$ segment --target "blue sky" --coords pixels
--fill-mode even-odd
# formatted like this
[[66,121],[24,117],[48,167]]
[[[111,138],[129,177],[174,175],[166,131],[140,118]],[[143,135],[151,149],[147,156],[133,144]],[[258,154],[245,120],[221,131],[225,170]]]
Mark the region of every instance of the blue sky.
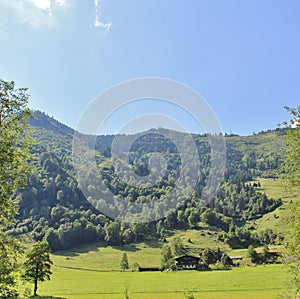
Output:
[[[292,1],[262,0],[264,1],[200,0],[43,0],[0,0],[0,32],[1,36],[0,61],[1,78],[16,81],[17,86],[28,87],[31,96],[29,104],[31,108],[42,110],[71,127],[75,127],[86,106],[100,93],[111,86],[123,81],[141,77],[164,77],[184,83],[203,95],[218,117],[224,131],[245,135],[275,127],[288,117],[282,106],[298,106],[300,101],[300,1]],[[112,118],[104,133],[115,133],[121,123],[133,117],[132,112],[137,116],[148,112],[165,114],[168,109],[158,105],[151,108],[149,104],[124,107],[122,113],[117,114],[118,125]],[[174,109],[172,115],[180,123],[184,123],[189,131],[198,131],[197,126],[187,119],[186,115]]]

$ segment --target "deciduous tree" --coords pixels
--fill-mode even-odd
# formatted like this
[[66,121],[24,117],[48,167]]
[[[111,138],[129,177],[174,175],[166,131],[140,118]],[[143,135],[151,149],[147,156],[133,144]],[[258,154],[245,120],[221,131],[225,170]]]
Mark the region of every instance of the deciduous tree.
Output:
[[7,82],[0,79],[0,169],[0,297],[4,298],[13,296],[17,294],[13,273],[16,267],[16,257],[22,248],[18,241],[5,235],[4,232],[8,226],[13,224],[17,210],[17,203],[14,197],[18,189],[24,186],[26,182],[26,176],[30,169],[28,161],[30,157],[30,151],[32,140],[30,137],[30,130],[27,123],[28,119],[31,115],[31,111],[27,108],[28,96],[25,88],[15,89],[15,82]]
[[[284,243],[285,247],[284,258],[285,263],[288,267],[289,274],[290,288],[293,298],[299,298],[300,292],[300,217],[299,219],[300,211],[300,202],[298,200],[291,203],[286,210],[284,220],[287,226],[284,238]],[[299,193],[300,185],[300,125],[299,121],[300,117],[300,106],[294,109],[286,107],[286,108],[292,117],[290,121],[284,124],[288,127],[287,138],[288,152],[283,166],[284,180],[286,187],[295,188]]]
[[27,108],[28,96],[26,92],[26,88],[15,89],[15,82],[7,82],[1,79],[0,80],[0,145],[1,149],[0,154],[0,212],[0,221],[2,228],[12,223],[16,214],[17,208],[17,203],[12,199],[18,189],[26,184],[26,176],[30,168],[28,161],[30,157],[30,149],[32,144],[32,140],[30,137],[30,129],[27,123],[28,119],[31,115],[31,111]]
[[25,262],[24,263],[24,272],[22,277],[24,281],[30,282],[34,283],[34,296],[37,296],[38,282],[42,282],[46,280],[50,280],[51,273],[51,266],[53,263],[50,257],[50,250],[49,246],[47,242],[38,242],[34,244],[32,249],[27,253]]

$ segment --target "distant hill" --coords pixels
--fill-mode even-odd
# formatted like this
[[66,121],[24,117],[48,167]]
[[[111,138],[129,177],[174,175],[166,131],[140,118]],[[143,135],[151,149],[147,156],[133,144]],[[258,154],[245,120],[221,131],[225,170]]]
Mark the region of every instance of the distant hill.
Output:
[[[192,135],[198,150],[201,167],[198,171],[198,183],[193,193],[177,211],[158,221],[144,224],[136,223],[121,223],[103,215],[88,202],[90,201],[102,201],[92,178],[95,174],[88,167],[81,169],[89,192],[89,201],[82,194],[74,175],[71,156],[74,130],[43,113],[38,111],[35,116],[29,123],[35,130],[34,135],[36,142],[33,152],[34,173],[28,177],[28,186],[16,195],[20,203],[20,208],[17,225],[9,232],[18,235],[27,233],[37,240],[46,239],[53,250],[66,249],[81,243],[103,240],[112,245],[127,244],[148,239],[163,239],[174,230],[199,229],[205,224],[218,231],[220,240],[235,248],[242,248],[254,243],[260,244],[260,238],[249,230],[246,221],[257,219],[281,206],[281,199],[272,199],[261,193],[257,185],[248,183],[257,177],[276,178],[285,155],[285,131],[280,129],[247,136],[226,135],[227,153],[227,164],[223,182],[216,194],[206,206],[199,206],[199,200],[208,176],[210,164],[210,147],[205,135]],[[92,136],[84,136],[86,152],[97,150],[98,171],[105,180],[105,185],[116,195],[120,195],[126,200],[132,202],[145,202],[157,200],[172,189],[178,177],[181,162],[175,145],[165,137],[162,130],[151,130],[138,137],[130,149],[130,159],[131,167],[137,175],[146,176],[149,171],[147,165],[150,153],[156,152],[163,154],[167,163],[167,172],[156,185],[145,189],[129,186],[117,177],[111,162],[111,145],[115,136],[97,136],[95,150],[91,145]],[[122,135],[123,141],[128,143],[134,136]],[[171,132],[172,136],[179,139],[182,133]]]
[[69,136],[73,136],[74,132],[75,131],[71,128],[63,124],[56,120],[52,117],[48,116],[46,113],[39,111],[35,111],[34,114],[34,118],[28,121],[31,126],[37,129],[45,129],[45,130],[54,132],[58,134],[68,135]]

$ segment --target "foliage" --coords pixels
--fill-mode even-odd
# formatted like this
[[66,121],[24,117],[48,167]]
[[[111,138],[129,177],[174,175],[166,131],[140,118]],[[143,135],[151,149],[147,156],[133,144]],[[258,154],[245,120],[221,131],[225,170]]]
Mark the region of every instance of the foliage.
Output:
[[32,249],[26,254],[26,259],[24,263],[24,272],[22,276],[23,280],[25,281],[34,283],[34,296],[37,296],[38,281],[42,282],[46,280],[50,280],[51,273],[51,266],[53,263],[50,257],[50,248],[46,242],[38,242],[34,244]]
[[[298,200],[291,203],[286,211],[284,220],[288,228],[284,236],[285,252],[284,260],[289,270],[289,275],[290,289],[294,297],[298,299],[300,292],[300,219],[299,221],[300,204]],[[300,105],[296,108],[285,107],[288,112],[290,113],[292,118],[289,123],[284,123],[288,128],[287,138],[288,152],[282,168],[284,175],[283,180],[288,188],[296,188],[299,194],[300,178],[300,127],[299,123],[300,111]]]
[[300,126],[299,122],[300,112],[300,106],[297,108],[293,108],[285,107],[287,111],[291,114],[292,118],[289,124],[287,122],[283,123],[288,127],[287,134],[287,144],[288,148],[286,157],[282,166],[283,175],[283,179],[285,184],[288,188],[299,188],[300,184]]
[[0,211],[1,209],[0,218],[1,227],[4,227],[12,223],[16,214],[16,202],[12,199],[18,189],[26,184],[26,175],[30,169],[30,167],[27,161],[30,157],[30,150],[32,143],[32,139],[29,137],[31,132],[27,123],[28,117],[31,117],[31,111],[27,108],[28,96],[25,88],[15,89],[15,82],[7,82],[1,79],[0,80],[0,142],[1,146],[0,159]]
[[25,88],[15,89],[15,82],[6,82],[0,78],[0,143],[1,147],[0,158],[0,248],[0,296],[3,298],[11,297],[17,295],[16,284],[13,273],[16,269],[17,265],[17,256],[22,252],[22,248],[19,242],[12,238],[7,236],[4,232],[8,227],[14,223],[17,210],[17,203],[15,196],[17,190],[25,185],[26,181],[26,176],[30,169],[28,161],[30,157],[30,151],[32,140],[29,134],[31,131],[26,123],[31,113],[27,107],[28,96]]
[[177,256],[183,255],[187,253],[187,249],[185,247],[181,238],[177,236],[171,240],[170,248],[171,248],[172,255],[176,257]]
[[225,253],[223,253],[220,261],[224,267],[229,267],[233,265],[233,262],[231,258]]
[[206,264],[207,265],[214,264],[219,261],[221,261],[221,260],[223,253],[219,248],[216,250],[215,250],[211,248],[206,248],[201,250],[200,255],[202,262]]
[[300,217],[299,219],[300,211],[300,201],[295,202],[290,204],[286,211],[285,220],[288,228],[285,235],[284,242],[285,247],[284,254],[284,261],[288,268],[290,288],[296,299],[300,292],[300,233]]
[[18,258],[23,251],[23,248],[19,242],[19,241],[13,238],[2,233],[0,237],[0,262],[1,260],[0,267],[0,298],[10,298],[18,295],[16,288],[16,282],[14,272],[18,270]]
[[257,263],[258,261],[258,254],[257,252],[251,244],[248,248],[247,256],[250,258],[253,263]]
[[129,269],[128,257],[127,256],[126,252],[124,252],[121,259],[120,266],[123,271],[124,271],[128,269]]
[[174,256],[171,249],[169,245],[165,245],[162,249],[161,256],[162,254],[161,267],[163,269],[175,269],[175,263]]

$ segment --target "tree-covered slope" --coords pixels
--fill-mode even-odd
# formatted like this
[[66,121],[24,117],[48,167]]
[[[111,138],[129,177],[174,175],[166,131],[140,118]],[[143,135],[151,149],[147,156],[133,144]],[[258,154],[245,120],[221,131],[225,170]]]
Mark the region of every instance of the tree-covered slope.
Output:
[[[20,206],[17,226],[11,229],[11,233],[18,234],[29,233],[37,240],[46,239],[53,250],[68,248],[78,244],[98,240],[104,240],[113,245],[135,242],[150,238],[163,239],[171,230],[178,229],[199,228],[204,222],[218,230],[222,240],[235,247],[242,247],[254,242],[260,242],[259,236],[251,233],[245,225],[248,220],[257,218],[277,208],[282,202],[270,198],[257,190],[257,186],[248,182],[257,176],[266,177],[275,177],[284,158],[285,149],[284,130],[276,130],[245,137],[229,135],[225,136],[227,147],[227,164],[222,184],[216,194],[211,197],[208,204],[200,205],[202,192],[207,182],[211,160],[210,147],[206,135],[192,135],[199,154],[198,182],[193,192],[175,212],[168,214],[166,218],[149,223],[128,223],[116,221],[103,215],[88,202],[90,201],[104,201],[97,191],[97,187],[92,177],[96,175],[87,167],[81,170],[89,192],[89,201],[85,197],[79,188],[75,176],[72,163],[73,130],[41,112],[37,112],[35,120],[29,122],[35,129],[34,136],[36,143],[33,150],[34,156],[31,162],[34,166],[34,172],[28,179],[28,186],[17,194]],[[138,136],[120,136],[124,143],[136,138],[130,149],[129,160],[133,172],[140,177],[149,175],[148,163],[152,152],[162,154],[167,164],[166,171],[159,181],[148,188],[142,188],[128,184],[119,178],[112,163],[111,148],[114,136],[97,136],[94,150],[91,145],[94,136],[83,136],[85,152],[92,153],[97,152],[98,170],[106,187],[116,196],[120,196],[129,202],[148,202],[157,201],[174,187],[180,171],[181,161],[173,138],[180,140],[183,133],[171,132],[172,140],[164,137],[165,130],[152,130]],[[122,166],[125,162],[120,160],[118,165]]]

